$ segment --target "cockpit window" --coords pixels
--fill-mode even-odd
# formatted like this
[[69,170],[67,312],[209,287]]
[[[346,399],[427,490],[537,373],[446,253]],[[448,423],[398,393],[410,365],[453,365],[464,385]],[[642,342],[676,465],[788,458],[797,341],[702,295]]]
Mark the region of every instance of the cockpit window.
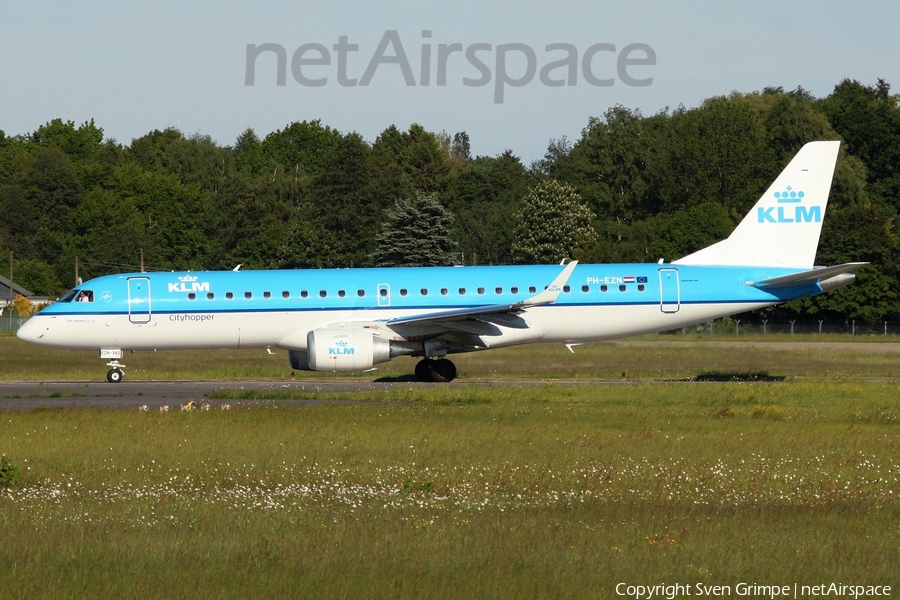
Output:
[[93,302],[94,296],[93,291],[87,290],[81,290],[77,296],[76,299],[77,302]]
[[57,302],[67,303],[72,301],[81,291],[77,289],[72,289],[57,300]]

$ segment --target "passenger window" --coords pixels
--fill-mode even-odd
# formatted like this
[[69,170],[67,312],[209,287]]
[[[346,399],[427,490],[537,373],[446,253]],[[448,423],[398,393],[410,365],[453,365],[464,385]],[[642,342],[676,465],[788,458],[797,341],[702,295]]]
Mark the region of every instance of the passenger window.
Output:
[[[385,288],[381,288],[379,291],[379,295],[382,297],[387,297],[388,293],[387,289]],[[401,296],[403,291],[404,290],[401,290]]]
[[207,299],[210,300],[214,300],[215,298],[215,294],[211,292],[208,292],[207,295]]
[[339,290],[338,292],[338,296],[342,298],[346,296],[346,294],[345,290]]
[[460,287],[458,291],[459,295],[466,295],[466,288],[462,287]]
[[308,294],[309,295],[307,290],[302,290],[300,294],[301,298],[308,298]]
[[249,299],[248,300],[252,298],[252,294],[250,291],[246,291],[244,294],[245,299]]
[[447,295],[448,293],[448,289],[446,288],[441,288],[441,295]]
[[582,288],[582,292],[584,293],[588,293],[589,291],[589,286],[587,285],[583,285]]
[[267,299],[271,298],[271,293],[268,291],[264,291],[263,296]]
[[187,299],[192,301],[196,299],[196,294],[193,292],[189,292],[187,297],[189,298]]
[[536,287],[534,286],[529,286],[529,293],[533,294],[536,293]]
[[282,296],[284,299],[288,299],[290,296],[290,295],[289,291],[284,291],[282,292]]
[[638,291],[641,292],[645,291],[645,285],[643,284],[639,284],[638,287]]
[[606,293],[608,290],[608,286],[604,284],[600,286],[600,290],[602,293]]
[[476,289],[478,294],[483,294],[485,293],[485,289],[483,287],[480,287]]
[[620,285],[619,286],[619,291],[621,292],[625,292],[627,289],[626,285],[622,284]]
[[358,295],[358,297],[365,297],[365,290],[361,289],[359,289],[357,293]]
[[510,293],[515,295],[519,293],[519,291],[518,287],[514,286],[510,288]]
[[563,292],[566,293],[570,293],[571,289],[572,288],[568,285],[565,285],[563,288]]
[[230,292],[226,292],[226,299],[229,300],[233,299],[233,293],[229,291]]
[[495,288],[495,293],[499,295],[503,293],[503,288],[499,286]]
[[404,288],[401,288],[400,291],[400,296],[407,296],[408,294],[408,290]]
[[427,296],[428,294],[428,289],[426,288],[421,288],[420,293],[423,296]]
[[326,298],[327,296],[327,291],[323,290],[320,290],[319,295],[322,298]]

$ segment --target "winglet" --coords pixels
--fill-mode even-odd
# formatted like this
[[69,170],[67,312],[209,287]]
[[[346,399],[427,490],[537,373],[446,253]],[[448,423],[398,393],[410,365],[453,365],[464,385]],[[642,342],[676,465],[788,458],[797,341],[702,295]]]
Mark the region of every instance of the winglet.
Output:
[[542,292],[522,302],[523,307],[535,306],[553,303],[561,292],[578,263],[577,259],[568,263],[565,267],[549,286]]

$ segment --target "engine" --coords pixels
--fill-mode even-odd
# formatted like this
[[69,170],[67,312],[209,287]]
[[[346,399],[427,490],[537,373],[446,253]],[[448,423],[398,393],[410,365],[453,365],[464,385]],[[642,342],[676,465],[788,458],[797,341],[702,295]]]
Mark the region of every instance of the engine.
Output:
[[376,364],[388,361],[392,358],[391,344],[388,340],[377,336],[370,330],[359,328],[326,328],[310,331],[307,335],[307,352],[290,350],[289,357],[292,368],[300,370],[329,371],[360,371],[372,368]]

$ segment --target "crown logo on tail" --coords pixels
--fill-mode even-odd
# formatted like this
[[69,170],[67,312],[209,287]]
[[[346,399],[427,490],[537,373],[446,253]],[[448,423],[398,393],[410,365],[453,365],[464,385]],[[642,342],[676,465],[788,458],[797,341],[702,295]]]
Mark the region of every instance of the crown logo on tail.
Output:
[[778,203],[800,203],[805,195],[804,191],[794,191],[789,185],[784,192],[774,192],[774,196]]

